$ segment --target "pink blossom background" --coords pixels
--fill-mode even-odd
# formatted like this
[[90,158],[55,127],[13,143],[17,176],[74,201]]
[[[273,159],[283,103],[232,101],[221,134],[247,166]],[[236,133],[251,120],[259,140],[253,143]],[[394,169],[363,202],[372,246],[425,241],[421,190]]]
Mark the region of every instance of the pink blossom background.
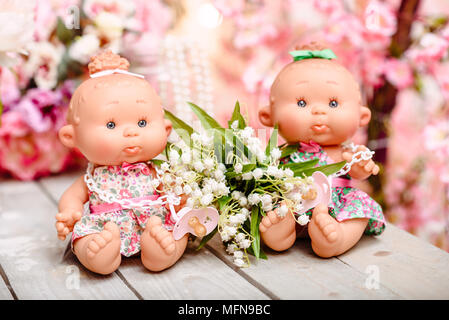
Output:
[[[3,107],[0,130],[0,174],[25,181],[62,172],[74,167],[80,168],[85,164],[81,154],[61,146],[56,133],[64,123],[68,102],[79,81],[85,77],[88,57],[103,49],[110,49],[127,57],[136,71],[148,74],[148,79],[158,87],[154,72],[158,65],[158,51],[165,36],[174,34],[205,41],[213,74],[215,115],[222,124],[226,124],[238,99],[249,122],[254,128],[263,128],[257,117],[258,109],[268,103],[268,92],[275,75],[292,59],[287,53],[297,45],[311,41],[321,42],[335,52],[339,61],[349,69],[361,84],[365,102],[373,111],[372,127],[368,130],[360,131],[354,142],[366,144],[375,151],[382,168],[380,179],[361,186],[381,203],[389,221],[448,251],[449,247],[449,57],[449,2],[444,0],[298,0],[272,1],[216,0],[210,1],[222,15],[222,22],[206,36],[204,30],[196,28],[198,20],[185,3],[159,1],[87,0],[83,2],[76,0],[55,1],[39,0],[34,7],[35,32],[32,45],[27,48],[29,55],[13,54],[20,61],[12,67],[1,66],[0,81],[0,95]],[[81,29],[58,34],[58,16],[65,22],[68,8],[74,5],[82,10]],[[392,103],[384,94],[386,88],[395,93]],[[381,98],[391,107],[377,109]],[[414,6],[414,10],[398,15],[403,8]],[[409,17],[410,29],[404,28],[405,20],[399,17]],[[188,5],[201,1],[191,0]]]

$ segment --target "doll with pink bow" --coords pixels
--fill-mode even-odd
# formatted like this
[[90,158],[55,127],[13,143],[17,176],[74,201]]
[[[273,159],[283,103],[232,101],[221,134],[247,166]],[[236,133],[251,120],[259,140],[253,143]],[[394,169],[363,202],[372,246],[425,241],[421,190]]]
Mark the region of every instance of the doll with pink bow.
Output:
[[[151,160],[163,151],[172,127],[170,122],[164,118],[164,112],[159,98],[155,91],[143,77],[127,71],[129,64],[126,59],[107,51],[92,58],[88,67],[91,77],[79,86],[72,97],[67,117],[67,125],[60,129],[59,136],[64,145],[71,148],[76,147],[88,160],[89,164],[85,175],[78,178],[63,194],[59,203],[59,212],[56,216],[56,228],[61,241],[72,231],[72,249],[79,260],[87,269],[100,274],[110,274],[118,268],[123,255],[127,257],[140,253],[143,266],[152,271],[161,271],[171,266],[182,256],[187,244],[187,234],[175,240],[172,231],[176,221],[167,208],[164,197],[157,190],[159,183],[156,172]],[[89,203],[88,211],[83,215],[83,204]]]
[[[351,164],[346,174],[331,180],[332,190],[329,203],[320,203],[306,213],[311,217],[306,229],[299,229],[295,222],[294,213],[281,218],[274,209],[263,218],[259,227],[263,242],[272,249],[280,251],[290,248],[294,243],[298,235],[306,233],[310,236],[313,251],[320,257],[330,257],[340,255],[354,246],[364,234],[378,235],[385,229],[385,221],[381,207],[363,191],[354,188],[354,179],[362,180],[379,173],[379,168],[370,158],[370,151],[364,146],[355,146],[350,141],[359,128],[368,124],[371,117],[370,109],[363,105],[359,86],[349,71],[336,61],[332,50],[319,48],[314,43],[291,53],[295,60],[283,68],[274,80],[270,93],[270,104],[259,111],[259,120],[266,126],[273,126],[277,124],[281,135],[290,144],[299,144],[298,150],[281,161],[285,163],[318,159],[318,165],[330,164],[344,160]],[[359,155],[367,153],[368,157],[360,159]]]

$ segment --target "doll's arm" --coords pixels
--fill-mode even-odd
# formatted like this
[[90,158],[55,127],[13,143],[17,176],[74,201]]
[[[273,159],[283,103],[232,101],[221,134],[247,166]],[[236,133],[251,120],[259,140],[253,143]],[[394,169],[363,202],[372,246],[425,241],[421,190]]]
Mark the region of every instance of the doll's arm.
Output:
[[[379,166],[375,164],[375,162],[371,159],[369,160],[363,160],[353,165],[348,173],[351,177],[355,179],[362,180],[366,179],[373,174],[373,175],[377,175],[379,172]],[[349,162],[352,160],[354,153],[349,151],[344,151],[342,154],[343,159]],[[355,152],[367,150],[366,146],[359,146]]]
[[84,203],[88,200],[88,190],[86,185],[84,181],[84,176],[81,176],[65,191],[61,198],[59,202],[58,208],[59,212],[56,216],[57,221],[55,225],[57,230],[59,239],[64,240],[69,233],[73,230],[74,225],[77,221],[81,219],[83,210]]

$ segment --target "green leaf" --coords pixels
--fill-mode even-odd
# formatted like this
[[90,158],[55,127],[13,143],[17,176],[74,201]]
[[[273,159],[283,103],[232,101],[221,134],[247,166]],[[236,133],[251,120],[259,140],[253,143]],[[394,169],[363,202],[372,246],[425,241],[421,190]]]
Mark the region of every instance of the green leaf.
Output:
[[272,149],[275,149],[273,148],[277,147],[278,139],[278,124],[276,123],[274,127],[270,138],[266,147],[265,153],[267,157],[269,157]]
[[219,128],[224,129],[218,122],[209,115],[201,108],[193,103],[189,102],[187,102],[190,106],[192,110],[198,118],[202,124],[202,125],[206,130],[211,129],[215,129]]
[[224,196],[220,198],[217,201],[219,206],[219,210],[222,211],[226,205],[230,200],[231,200],[233,199],[229,196]]
[[292,154],[298,150],[299,146],[298,144],[293,144],[295,145],[288,145],[282,148],[281,151],[281,159],[286,157]]
[[214,153],[216,158],[219,163],[225,163],[226,161],[225,146],[226,148],[225,139],[220,133],[218,130],[213,130],[214,132]]
[[61,17],[58,17],[57,19],[56,34],[58,38],[63,44],[67,46],[74,38],[75,37],[75,33],[74,29],[68,29],[65,24]]
[[206,245],[209,240],[213,238],[213,236],[217,233],[218,229],[218,225],[213,231],[205,236],[201,239],[200,243],[196,249],[197,252],[199,250]]
[[259,206],[253,206],[251,214],[251,230],[250,232],[254,239],[252,243],[252,247],[254,255],[258,260],[260,256],[260,234],[259,229],[260,217],[259,210],[260,210]]
[[156,166],[160,166],[161,165],[165,162],[166,162],[166,161],[158,159],[152,159],[151,162],[153,162]]
[[324,173],[324,174],[328,176],[340,170],[346,163],[346,161],[343,161],[336,163],[313,168],[305,169],[300,173],[306,176],[310,176],[316,171],[320,171]]
[[240,111],[240,106],[238,101],[236,101],[235,107],[231,118],[228,122],[229,128],[231,128],[231,126],[234,121],[238,121],[238,129],[243,129],[247,126],[246,125],[245,121]]
[[164,110],[165,116],[172,124],[173,127],[176,132],[187,145],[190,146],[191,142],[191,140],[190,136],[195,132],[193,128],[167,110]]
[[319,159],[312,159],[314,160],[310,160],[302,162],[294,163],[280,164],[279,166],[282,168],[286,169],[288,168],[292,170],[292,171],[296,171],[300,169],[304,169],[313,167],[314,166],[319,162]]
[[[261,259],[267,260],[268,259],[266,254],[265,253],[262,249],[260,249],[259,256],[260,260]],[[255,256],[254,252],[252,248],[253,247],[250,247],[246,249],[248,253],[249,253],[254,256]]]

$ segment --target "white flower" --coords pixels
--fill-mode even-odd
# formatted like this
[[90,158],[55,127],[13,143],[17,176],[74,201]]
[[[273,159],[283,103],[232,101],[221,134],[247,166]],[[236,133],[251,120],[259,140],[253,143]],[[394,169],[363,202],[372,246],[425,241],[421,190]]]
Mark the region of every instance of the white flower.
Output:
[[190,151],[183,151],[181,158],[181,161],[185,164],[189,164],[191,162],[192,158]]
[[298,219],[297,218],[299,224],[303,226],[304,225],[306,225],[309,221],[309,216],[305,214],[303,214],[299,216]]
[[236,165],[235,163],[234,170],[236,173],[241,173],[243,168],[243,165],[241,163],[237,163]]
[[253,176],[256,180],[261,178],[263,175],[263,170],[260,168],[255,168],[257,169],[253,170],[252,174]]
[[242,177],[243,180],[250,180],[254,177],[253,176],[252,172],[247,172],[243,174]]
[[170,168],[168,163],[166,162],[165,162],[161,164],[160,168],[164,171],[168,171],[169,169]]
[[288,212],[288,207],[286,205],[282,205],[278,210],[278,212],[277,210],[279,216],[281,217],[285,217]]
[[284,172],[282,168],[279,168],[275,174],[274,177],[278,179],[279,179],[283,178],[284,174]]
[[278,160],[281,156],[282,153],[281,152],[279,148],[273,148],[270,153],[271,156],[273,160]]
[[191,134],[191,139],[195,142],[196,142],[200,141],[201,137],[200,136],[198,133],[195,132]]
[[239,200],[239,202],[240,206],[244,207],[245,206],[249,203],[248,202],[246,198],[247,197],[242,196]]
[[180,157],[179,158],[179,154],[176,150],[172,149],[169,154],[169,159],[171,163],[175,163],[175,165],[178,161]]
[[226,251],[230,254],[233,254],[238,248],[236,244],[229,244],[227,247]]
[[224,179],[224,175],[223,171],[219,170],[215,170],[214,174],[215,180],[216,178],[219,182],[220,181]]
[[193,165],[194,169],[198,172],[202,172],[204,170],[204,166],[202,162],[198,161],[196,161]]
[[241,250],[237,251],[236,251],[233,253],[234,257],[234,258],[238,259],[242,259],[243,257],[243,251],[239,251]]
[[299,202],[295,204],[294,209],[295,212],[299,212],[303,210],[303,206],[301,202]]
[[238,259],[234,259],[234,264],[238,267],[243,267],[245,264],[243,260],[239,258]]
[[110,41],[112,41],[120,38],[122,34],[123,30],[125,26],[123,20],[118,16],[109,12],[103,11],[98,14],[94,20],[94,23],[99,33]]
[[43,42],[36,42],[29,46],[30,50],[30,54],[27,61],[24,66],[24,72],[27,77],[33,77],[38,87],[44,89],[52,89],[57,84],[58,66],[61,60],[64,49],[62,45],[57,47],[51,43],[42,41]]
[[33,41],[33,35],[35,31],[34,19],[35,13],[35,1],[29,0],[9,0],[9,1],[0,1],[0,19],[2,26],[0,29],[0,65],[7,66],[11,66],[15,64],[20,60],[14,59],[7,55],[6,52],[17,52],[24,49],[25,45]]
[[238,233],[235,237],[235,241],[238,242],[239,242],[245,239],[245,234],[243,233]]
[[179,195],[183,193],[183,189],[182,186],[177,185],[174,189],[174,193],[177,195]]
[[186,206],[191,208],[194,207],[195,201],[193,198],[188,198],[186,202]]
[[287,168],[283,170],[284,176],[287,177],[292,177],[294,176],[294,172],[291,169]]
[[244,194],[238,191],[233,191],[231,194],[232,198],[235,200],[239,200],[243,195]]
[[247,239],[245,239],[239,242],[239,246],[241,249],[245,249],[251,246],[251,240]]
[[236,120],[231,124],[231,128],[235,130],[238,128],[239,121],[237,120]]
[[211,170],[214,166],[214,160],[211,158],[207,158],[203,161],[204,163],[204,165],[207,170]]
[[241,131],[241,135],[243,139],[248,139],[253,135],[254,131],[252,127],[246,127]]
[[198,198],[203,196],[203,194],[200,189],[197,189],[193,191],[192,196]]
[[205,146],[209,147],[212,146],[213,142],[213,136],[210,136],[206,134],[201,134],[201,143]]
[[271,176],[276,176],[277,172],[278,172],[278,168],[274,166],[269,166],[267,169],[266,173]]
[[261,151],[260,153],[259,151],[256,155],[258,161],[260,162],[264,162],[266,160],[266,156],[265,152]]
[[273,210],[273,206],[271,203],[267,205],[265,205],[261,208],[266,212],[269,212]]
[[165,175],[164,175],[162,179],[164,184],[168,185],[172,183],[173,181],[172,177],[168,174],[167,174]]
[[182,177],[176,177],[175,179],[175,183],[178,185],[182,184],[183,182],[183,181]]
[[99,50],[100,46],[100,41],[95,34],[86,34],[77,39],[70,47],[69,51],[69,55],[72,59],[81,63],[82,64],[86,64],[90,61],[90,57],[94,55]]
[[268,194],[264,194],[261,198],[261,200],[264,206],[265,205],[270,205],[272,202],[272,197]]
[[246,219],[249,215],[250,214],[248,209],[244,208],[242,208],[240,212],[241,212],[241,213],[245,218]]
[[289,193],[287,196],[287,197],[295,202],[299,202],[302,201],[302,196],[301,194],[297,192],[292,192],[294,193]]
[[[239,213],[235,215],[235,218],[239,220],[237,220],[238,222],[239,223],[244,223],[247,217],[247,216],[241,213]],[[248,209],[243,208],[242,211],[243,209],[247,210]]]
[[295,186],[291,183],[284,183],[283,186],[284,188],[287,192],[292,190],[294,187]]
[[201,197],[201,201],[200,201],[203,206],[206,206],[210,204],[213,200],[213,195],[211,193],[207,193],[209,194],[206,194]]
[[240,223],[240,219],[238,217],[234,216],[230,216],[229,218],[229,222],[234,225],[238,224]]
[[187,195],[191,193],[192,191],[192,189],[190,185],[185,185],[183,189],[184,193]]
[[229,187],[227,187],[225,183],[221,182],[218,185],[218,186],[217,190],[220,194],[225,195],[229,194]]
[[236,234],[237,230],[235,227],[231,226],[226,226],[224,229],[225,233],[226,233],[232,237],[233,236]]
[[253,193],[248,196],[248,201],[251,205],[255,205],[260,202],[261,199],[260,198],[259,194],[255,193]]

